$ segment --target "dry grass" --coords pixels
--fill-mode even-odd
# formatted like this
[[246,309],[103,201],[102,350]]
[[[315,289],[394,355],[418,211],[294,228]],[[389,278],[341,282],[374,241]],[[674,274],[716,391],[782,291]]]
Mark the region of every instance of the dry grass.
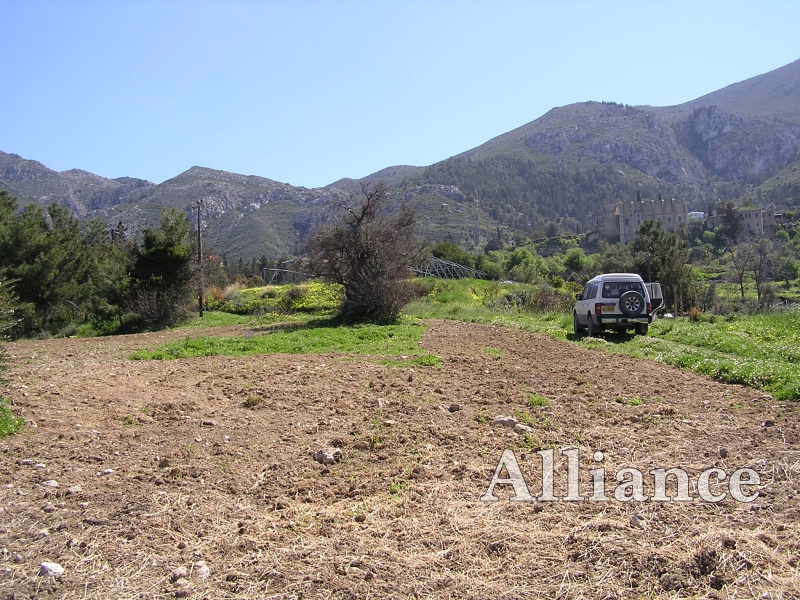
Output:
[[[0,441],[0,588],[17,598],[414,598],[798,598],[798,441],[796,405],[776,402],[749,388],[725,385],[653,363],[595,352],[518,331],[454,323],[433,323],[422,345],[442,357],[442,368],[392,368],[365,358],[334,356],[284,356],[131,362],[125,356],[186,332],[92,340],[57,340],[12,345],[15,365],[8,394],[27,423],[27,432]],[[556,494],[565,490],[565,465],[559,449],[579,447],[583,492],[588,493],[592,452],[602,449],[608,474],[624,468],[682,467],[695,479],[703,469],[753,467],[763,480],[754,503],[601,502],[512,503],[510,486],[497,486],[498,503],[480,503],[503,449],[513,448],[533,494],[541,487],[537,449],[556,449]],[[510,413],[528,411],[534,434],[518,434],[478,417]],[[330,445],[342,447],[344,460],[325,468],[311,459],[314,450]],[[43,559],[62,563],[66,572],[59,580],[35,575]],[[527,406],[532,392],[551,400],[547,406]],[[58,490],[41,486],[48,478],[60,481]],[[483,352],[486,347],[501,349],[500,357]],[[130,414],[139,417],[139,425],[123,422]],[[185,582],[172,581],[183,566]],[[81,493],[66,493],[76,483]]]

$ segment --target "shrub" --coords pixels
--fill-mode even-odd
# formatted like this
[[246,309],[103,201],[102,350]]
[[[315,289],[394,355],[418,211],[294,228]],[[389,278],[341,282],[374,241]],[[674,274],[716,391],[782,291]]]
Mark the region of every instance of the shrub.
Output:
[[339,314],[345,321],[354,322],[366,321],[381,322],[395,321],[403,307],[412,299],[412,288],[409,284],[410,268],[419,257],[420,250],[413,233],[414,211],[405,205],[395,212],[388,211],[389,198],[387,189],[381,184],[371,188],[364,184],[362,190],[364,197],[360,203],[351,201],[350,205],[339,205],[340,213],[337,220],[314,231],[305,247],[310,260],[309,269],[316,275],[343,285],[344,299]]

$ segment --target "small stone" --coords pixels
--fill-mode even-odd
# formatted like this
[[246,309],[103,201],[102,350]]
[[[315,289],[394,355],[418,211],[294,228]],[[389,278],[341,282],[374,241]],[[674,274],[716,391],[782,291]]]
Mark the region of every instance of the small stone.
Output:
[[35,461],[31,459],[22,459],[19,464],[23,466],[28,466],[33,465]]
[[207,419],[205,419],[201,421],[201,427],[213,427],[217,425],[217,423],[213,420]]
[[43,463],[38,463],[33,466],[34,469],[43,469],[47,466]]
[[180,578],[174,582],[176,588],[175,593],[175,597],[180,598],[185,598],[190,596],[190,586],[189,581],[184,578]]
[[496,417],[493,422],[493,425],[499,425],[507,427],[514,428],[519,423],[517,419],[513,417],[501,415]]
[[114,470],[109,468],[110,469],[105,469],[102,473],[104,474],[102,475],[107,475],[115,473],[114,472]]
[[41,563],[39,572],[38,573],[39,576],[44,576],[61,577],[64,572],[64,568],[60,564],[47,561]]
[[44,538],[49,536],[50,534],[48,530],[46,529],[42,529],[35,532],[34,537],[39,538]]
[[54,480],[48,480],[43,482],[42,481],[42,485],[48,487],[54,488],[58,488],[59,486],[58,482]]
[[171,464],[169,460],[165,457],[166,458],[163,458],[159,461],[158,466],[160,468],[166,468],[170,467]]
[[178,543],[177,547],[181,550],[185,549],[187,546],[185,542],[182,541]]
[[315,461],[325,465],[333,464],[340,461],[343,457],[341,449],[332,447],[319,450],[314,453],[313,457]]
[[771,419],[767,419],[769,420],[765,420],[762,424],[762,427],[771,427],[775,425],[775,421]]
[[46,513],[51,513],[55,511],[56,509],[52,503],[48,502],[42,508],[42,510]]
[[724,459],[728,457],[728,452],[726,448],[721,446],[720,446],[718,450],[718,455],[719,453],[720,458]]
[[448,408],[449,413],[454,413],[459,411],[462,409],[461,408],[460,404],[456,403],[452,403]]
[[646,519],[635,513],[630,517],[630,522],[632,526],[642,529],[646,529],[648,526]]
[[518,424],[514,426],[514,431],[517,433],[533,433],[534,429],[533,428],[529,426],[524,424],[518,423]]
[[70,486],[66,491],[66,495],[70,496],[71,495],[78,495],[82,494],[82,490],[81,486],[76,484],[77,485]]
[[170,578],[172,582],[177,584],[181,579],[185,579],[188,575],[188,571],[186,567],[182,566],[176,569],[171,573]]
[[204,580],[210,576],[211,572],[209,568],[204,561],[200,561],[195,564],[196,572],[199,577]]

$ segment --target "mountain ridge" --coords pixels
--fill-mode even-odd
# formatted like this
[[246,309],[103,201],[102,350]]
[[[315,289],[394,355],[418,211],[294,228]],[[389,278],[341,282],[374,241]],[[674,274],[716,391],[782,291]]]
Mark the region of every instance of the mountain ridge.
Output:
[[800,60],[673,107],[630,106],[613,102],[581,102],[554,108],[536,119],[455,156],[426,167],[400,165],[387,167],[361,179],[343,178],[318,189],[295,186],[264,177],[195,166],[159,184],[132,177],[108,179],[77,168],[57,173],[37,161],[0,151],[0,188],[25,201],[44,205],[54,202],[67,206],[81,218],[100,217],[112,223],[123,220],[133,232],[156,224],[163,206],[191,212],[201,202],[207,239],[219,252],[249,258],[260,256],[286,256],[296,252],[307,233],[348,196],[360,194],[361,185],[383,181],[392,189],[396,200],[412,203],[417,209],[419,233],[426,237],[475,246],[494,236],[499,227],[511,235],[531,235],[553,222],[567,232],[591,229],[606,202],[661,196],[686,199],[692,207],[705,210],[719,200],[771,201],[800,207]]

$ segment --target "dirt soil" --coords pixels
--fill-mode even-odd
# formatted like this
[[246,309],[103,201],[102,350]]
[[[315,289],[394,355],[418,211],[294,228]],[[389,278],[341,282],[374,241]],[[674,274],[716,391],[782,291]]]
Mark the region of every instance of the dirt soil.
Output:
[[[187,330],[106,338],[20,342],[7,346],[14,365],[5,394],[26,422],[25,432],[0,440],[0,598],[571,598],[800,598],[799,405],[779,402],[757,390],[724,384],[663,365],[595,351],[522,331],[453,322],[430,322],[421,346],[442,358],[442,368],[386,366],[373,357],[334,355],[282,355],[131,362],[131,352],[191,335]],[[566,447],[579,449],[581,496],[592,494],[591,468],[606,467],[608,501],[511,502],[512,485],[496,484],[497,502],[481,502],[505,448],[513,451],[532,495],[542,494],[542,460],[537,450],[555,450],[555,495],[566,495]],[[616,501],[614,474],[626,466],[643,472],[645,494],[654,493],[650,469],[680,467],[690,475],[692,502]],[[755,501],[702,501],[695,488],[699,474],[715,465],[729,477],[742,466],[757,470],[762,485],[741,488]],[[315,451],[338,446],[342,458],[328,466],[313,460]],[[499,415],[514,416],[533,431],[520,431],[492,422]],[[61,577],[38,575],[42,561],[58,563],[65,569]],[[219,328],[212,335],[253,335],[244,328]],[[526,406],[532,392],[548,398],[549,406]],[[711,491],[728,491],[727,480]]]

